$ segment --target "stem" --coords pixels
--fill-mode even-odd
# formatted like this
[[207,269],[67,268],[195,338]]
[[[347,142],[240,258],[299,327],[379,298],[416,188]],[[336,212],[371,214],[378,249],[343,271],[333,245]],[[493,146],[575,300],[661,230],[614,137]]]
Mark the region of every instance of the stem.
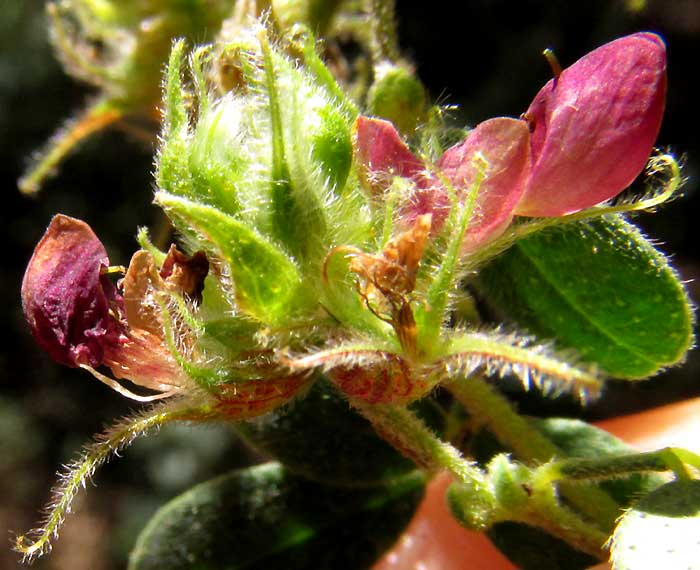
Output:
[[51,548],[51,538],[55,538],[66,516],[70,511],[70,506],[78,491],[86,486],[97,468],[107,461],[111,456],[117,454],[134,440],[148,431],[174,421],[203,421],[211,417],[211,413],[205,408],[192,407],[191,405],[183,406],[182,402],[174,403],[169,402],[136,416],[122,421],[109,429],[86,447],[81,457],[67,466],[65,471],[60,475],[59,483],[52,491],[53,502],[49,507],[47,516],[40,527],[16,539],[15,550],[21,553],[25,562],[40,556]]
[[603,559],[602,547],[609,535],[580,518],[577,514],[559,504],[552,485],[539,487],[521,511],[512,513],[508,506],[500,504],[488,475],[473,463],[465,460],[457,449],[440,439],[417,417],[405,407],[390,405],[371,405],[352,399],[351,404],[366,418],[371,422],[379,434],[400,451],[423,467],[432,471],[447,470],[457,478],[458,486],[450,495],[450,500],[464,516],[459,518],[463,525],[476,530],[485,530],[500,520],[515,520],[540,527],[555,536],[560,537],[581,550]]
[[[524,519],[525,523],[538,526],[552,535],[564,540],[579,550],[590,554],[602,560],[607,558],[604,548],[609,539],[610,533],[604,532],[581,519],[578,514],[561,505],[558,500],[554,487],[550,485],[546,487],[533,486],[531,501],[533,507]],[[589,495],[589,502],[597,499]]]
[[614,457],[587,459],[572,459],[552,462],[542,467],[537,477],[545,483],[551,483],[563,479],[572,480],[588,480],[607,479],[626,475],[636,472],[654,472],[673,471],[677,478],[687,480],[692,478],[687,466],[700,470],[700,456],[682,448],[667,447],[663,449],[644,453],[635,453]]
[[395,10],[394,0],[368,0],[368,6],[370,15],[371,45],[373,62],[375,66],[382,61],[396,62],[399,58],[399,52],[396,25]]
[[84,111],[76,118],[70,120],[52,136],[46,147],[33,158],[31,166],[18,182],[19,189],[26,194],[33,194],[37,192],[48,178],[52,176],[58,166],[77,145],[94,133],[103,129],[119,120],[123,117],[123,113],[113,105],[112,101],[98,100]]
[[453,474],[462,485],[467,488],[471,501],[469,508],[472,512],[472,517],[479,520],[484,529],[487,528],[496,506],[495,498],[486,477],[485,473],[472,462],[465,460],[456,448],[436,436],[421,420],[405,407],[385,404],[380,405],[376,404],[370,405],[358,400],[351,400],[351,405],[370,421],[378,433],[398,450],[424,468],[430,471],[446,470]]
[[[544,435],[526,418],[518,414],[511,403],[501,394],[480,377],[472,376],[467,379],[460,379],[446,386],[458,401],[465,407],[472,418],[478,423],[487,427],[503,445],[512,450],[521,460],[536,463],[546,463],[554,457],[566,455]],[[603,529],[612,531],[620,514],[620,506],[606,493],[593,485],[569,484],[562,482],[560,489],[562,495],[582,513],[594,521]]]

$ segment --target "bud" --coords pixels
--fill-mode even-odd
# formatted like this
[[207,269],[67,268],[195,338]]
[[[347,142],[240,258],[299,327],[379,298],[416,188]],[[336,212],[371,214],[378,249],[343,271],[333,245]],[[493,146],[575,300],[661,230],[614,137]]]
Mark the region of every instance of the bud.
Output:
[[370,114],[389,120],[404,135],[411,135],[421,121],[425,118],[426,108],[426,94],[423,85],[413,73],[404,66],[382,63],[375,68],[375,80],[370,89],[367,96],[367,107]]
[[660,128],[666,88],[666,63],[664,43],[659,36],[648,33],[637,33],[606,44],[583,57],[545,85],[536,96],[525,116],[531,128],[532,172],[525,194],[514,213],[526,216],[558,216],[588,208],[615,196],[630,184],[645,166]]

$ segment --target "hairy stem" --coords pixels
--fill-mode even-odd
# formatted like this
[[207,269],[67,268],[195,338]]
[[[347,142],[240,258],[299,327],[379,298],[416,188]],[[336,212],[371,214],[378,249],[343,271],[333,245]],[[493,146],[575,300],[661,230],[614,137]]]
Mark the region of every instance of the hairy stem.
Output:
[[65,125],[51,138],[46,147],[33,158],[31,166],[18,182],[19,189],[26,194],[36,193],[47,179],[53,174],[59,165],[77,145],[93,134],[106,128],[122,118],[124,114],[110,101],[98,100],[77,117],[71,120]]
[[399,58],[399,51],[396,26],[395,9],[394,0],[368,0],[368,9],[370,16],[371,40],[372,55],[375,66],[382,61],[396,62]]
[[468,488],[471,501],[469,507],[472,512],[472,518],[477,519],[483,528],[488,528],[493,513],[496,507],[495,497],[484,472],[472,462],[465,460],[459,451],[450,444],[441,440],[421,420],[405,407],[392,405],[371,405],[352,399],[351,403],[364,417],[370,421],[378,433],[402,453],[417,463],[421,467],[430,471],[448,470],[464,486]]
[[81,457],[67,466],[64,472],[60,474],[58,485],[52,491],[53,502],[49,505],[46,517],[40,527],[16,539],[15,550],[22,554],[25,562],[40,556],[51,549],[51,538],[56,538],[59,530],[70,510],[71,503],[80,489],[84,488],[97,469],[111,457],[148,431],[174,421],[202,421],[211,417],[211,413],[208,409],[194,407],[175,402],[169,402],[153,408],[149,411],[121,421],[96,438],[94,442],[86,447]]
[[543,465],[537,478],[545,482],[550,483],[560,480],[600,480],[613,478],[637,472],[657,472],[672,471],[678,479],[691,479],[692,475],[688,468],[700,469],[700,456],[687,450],[680,448],[667,447],[663,449],[644,453],[632,453],[614,457],[587,459],[567,459],[553,462]]
[[[500,393],[477,375],[455,381],[447,386],[457,400],[465,407],[472,418],[493,433],[501,443],[513,451],[516,456],[526,462],[545,463],[556,457],[562,457],[566,455],[526,418],[517,413],[512,404]],[[620,512],[620,506],[603,491],[592,485],[570,484],[562,482],[560,492],[575,508],[595,522],[603,529],[612,531]]]

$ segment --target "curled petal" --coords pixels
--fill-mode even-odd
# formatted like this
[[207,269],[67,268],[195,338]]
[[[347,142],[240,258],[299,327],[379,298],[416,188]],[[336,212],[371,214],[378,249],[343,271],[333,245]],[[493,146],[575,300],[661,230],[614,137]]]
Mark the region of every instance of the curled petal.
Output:
[[36,340],[53,359],[63,364],[74,367],[82,365],[97,366],[103,362],[103,344],[115,341],[118,335],[119,322],[110,315],[110,307],[121,303],[112,284],[101,272],[109,263],[105,248],[88,225],[84,222],[64,215],[55,215],[36,248],[25,273],[22,285],[22,301],[25,317]]
[[124,303],[126,319],[130,328],[143,330],[161,337],[163,328],[160,316],[160,307],[156,304],[148,301],[149,295],[154,291],[164,290],[164,284],[156,266],[153,256],[145,250],[139,250],[133,255],[124,278],[121,283],[124,293]]
[[169,290],[179,293],[196,302],[201,302],[205,279],[209,271],[209,262],[204,252],[200,251],[191,256],[186,255],[178,250],[175,245],[171,245],[160,271],[160,276]]
[[424,163],[411,152],[392,123],[384,120],[361,116],[355,121],[353,143],[356,158],[360,165],[360,169],[366,185],[373,193],[381,193],[389,187],[394,176],[418,180],[425,169]]
[[606,44],[583,57],[545,85],[536,97],[525,115],[532,129],[533,172],[525,194],[516,211],[521,216],[559,216],[586,208],[612,198],[629,185],[645,166],[658,133],[663,115],[666,86],[666,61],[664,44],[659,36],[648,33],[637,33]]
[[524,191],[530,171],[530,140],[528,127],[523,121],[510,118],[494,118],[481,123],[474,128],[463,142],[448,149],[439,160],[437,166],[459,197],[465,196],[479,175],[477,154],[485,159],[486,169],[478,193],[473,214],[468,226],[463,247],[464,251],[470,251],[498,236],[512,220],[514,210]]
[[125,336],[120,337],[119,342],[104,344],[104,351],[103,364],[109,367],[116,379],[128,379],[135,384],[148,389],[167,393],[184,387],[187,383],[186,376],[178,364],[161,336],[152,333],[146,330],[130,329]]

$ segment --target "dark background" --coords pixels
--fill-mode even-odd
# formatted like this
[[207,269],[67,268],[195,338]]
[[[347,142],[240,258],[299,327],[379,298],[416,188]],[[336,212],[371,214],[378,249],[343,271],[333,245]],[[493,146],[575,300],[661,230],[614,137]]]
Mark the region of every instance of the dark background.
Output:
[[[34,345],[22,318],[19,292],[23,269],[51,216],[58,211],[87,220],[103,241],[114,263],[126,263],[136,246],[133,237],[138,226],[155,224],[159,213],[151,204],[153,149],[121,132],[109,131],[88,142],[64,164],[59,175],[34,199],[20,195],[15,186],[26,160],[70,115],[83,106],[91,91],[68,78],[54,59],[47,40],[42,0],[2,0],[0,19],[0,182],[3,203],[0,210],[3,251],[0,312],[3,330],[0,369],[0,540],[0,568],[16,568],[18,559],[9,551],[10,531],[24,531],[35,523],[58,466],[72,458],[92,434],[136,407],[82,372],[56,366]],[[540,51],[552,46],[564,67],[603,42],[640,29],[660,32],[668,42],[669,88],[666,118],[658,142],[685,158],[686,196],[653,215],[642,215],[636,220],[673,258],[697,303],[700,263],[694,237],[700,201],[697,190],[700,153],[696,104],[700,98],[695,82],[700,54],[700,1],[660,0],[635,13],[623,0],[590,2],[475,0],[468,2],[398,2],[401,42],[436,100],[461,106],[455,120],[473,124],[496,115],[519,115],[551,73]],[[225,425],[202,428],[167,428],[156,437],[143,438],[121,458],[101,470],[96,480],[99,488],[81,496],[52,556],[34,567],[73,570],[104,570],[124,567],[126,556],[139,528],[160,503],[194,483],[246,461],[246,455]],[[632,411],[700,394],[700,362],[696,350],[685,365],[643,383],[622,386],[613,382],[602,401],[582,412],[567,402],[544,404],[536,398],[520,398],[526,411],[563,411],[596,418]]]

